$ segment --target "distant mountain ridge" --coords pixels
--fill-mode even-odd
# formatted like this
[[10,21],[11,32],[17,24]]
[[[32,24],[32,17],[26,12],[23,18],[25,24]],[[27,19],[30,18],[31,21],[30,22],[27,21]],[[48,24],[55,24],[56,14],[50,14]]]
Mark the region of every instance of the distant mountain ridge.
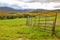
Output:
[[37,9],[31,12],[43,12],[54,11],[60,11],[60,9],[52,10],[41,9]]
[[34,12],[38,11],[36,12],[47,11],[60,11],[60,9],[52,10],[40,9],[19,9],[21,10],[17,9],[16,9],[8,7],[0,7],[0,11],[4,11],[13,12]]
[[0,11],[4,11],[13,12],[29,12],[34,10],[32,9],[21,9],[19,10],[8,7],[0,7]]

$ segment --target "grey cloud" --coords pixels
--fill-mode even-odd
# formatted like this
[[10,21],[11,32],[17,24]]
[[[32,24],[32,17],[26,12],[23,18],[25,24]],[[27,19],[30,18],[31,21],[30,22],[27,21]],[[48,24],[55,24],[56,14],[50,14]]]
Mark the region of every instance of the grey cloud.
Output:
[[60,0],[25,0],[27,1],[23,0],[19,0],[25,2],[60,2]]
[[60,2],[60,0],[32,0],[36,2],[36,1],[39,2]]
[[0,6],[7,6],[9,4],[4,3],[0,3]]

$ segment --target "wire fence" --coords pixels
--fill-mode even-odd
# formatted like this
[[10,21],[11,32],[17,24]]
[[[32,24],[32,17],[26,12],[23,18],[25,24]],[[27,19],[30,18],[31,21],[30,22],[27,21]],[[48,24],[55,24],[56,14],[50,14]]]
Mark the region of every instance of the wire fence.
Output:
[[52,36],[55,36],[55,29],[57,16],[57,10],[56,12],[50,13],[46,12],[44,13],[40,12],[42,13],[37,13],[37,15],[33,17],[27,16],[26,21],[26,25],[29,26],[36,27],[40,28],[40,32],[50,32]]

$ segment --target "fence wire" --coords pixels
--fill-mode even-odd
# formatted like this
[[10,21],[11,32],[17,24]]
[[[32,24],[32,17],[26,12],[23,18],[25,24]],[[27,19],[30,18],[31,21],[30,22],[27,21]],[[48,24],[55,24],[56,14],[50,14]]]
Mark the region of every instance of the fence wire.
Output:
[[27,16],[26,23],[27,26],[37,27],[40,28],[40,32],[46,32],[52,34],[53,37],[55,34],[55,29],[57,16],[57,12],[50,13],[46,12],[44,13],[40,12],[42,13],[36,13],[39,14],[33,17]]

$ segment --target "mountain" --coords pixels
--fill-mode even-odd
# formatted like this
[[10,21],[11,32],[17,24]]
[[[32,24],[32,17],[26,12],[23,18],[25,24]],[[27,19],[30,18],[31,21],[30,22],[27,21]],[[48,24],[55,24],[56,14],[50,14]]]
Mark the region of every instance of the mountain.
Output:
[[20,9],[15,9],[8,7],[0,7],[0,11],[4,11],[13,12],[29,12],[33,10],[34,9],[22,9],[18,10]]
[[31,11],[35,13],[40,12],[46,12],[51,10],[40,9],[36,9],[36,10]]
[[8,7],[0,7],[0,11],[4,11],[11,12],[36,12],[47,11],[60,11],[60,9],[52,10],[40,9],[22,9],[18,10],[20,9],[15,9]]
[[56,12],[60,11],[60,9],[53,10],[49,10],[41,9],[37,9],[32,11],[34,13],[45,12],[52,11],[56,11]]

